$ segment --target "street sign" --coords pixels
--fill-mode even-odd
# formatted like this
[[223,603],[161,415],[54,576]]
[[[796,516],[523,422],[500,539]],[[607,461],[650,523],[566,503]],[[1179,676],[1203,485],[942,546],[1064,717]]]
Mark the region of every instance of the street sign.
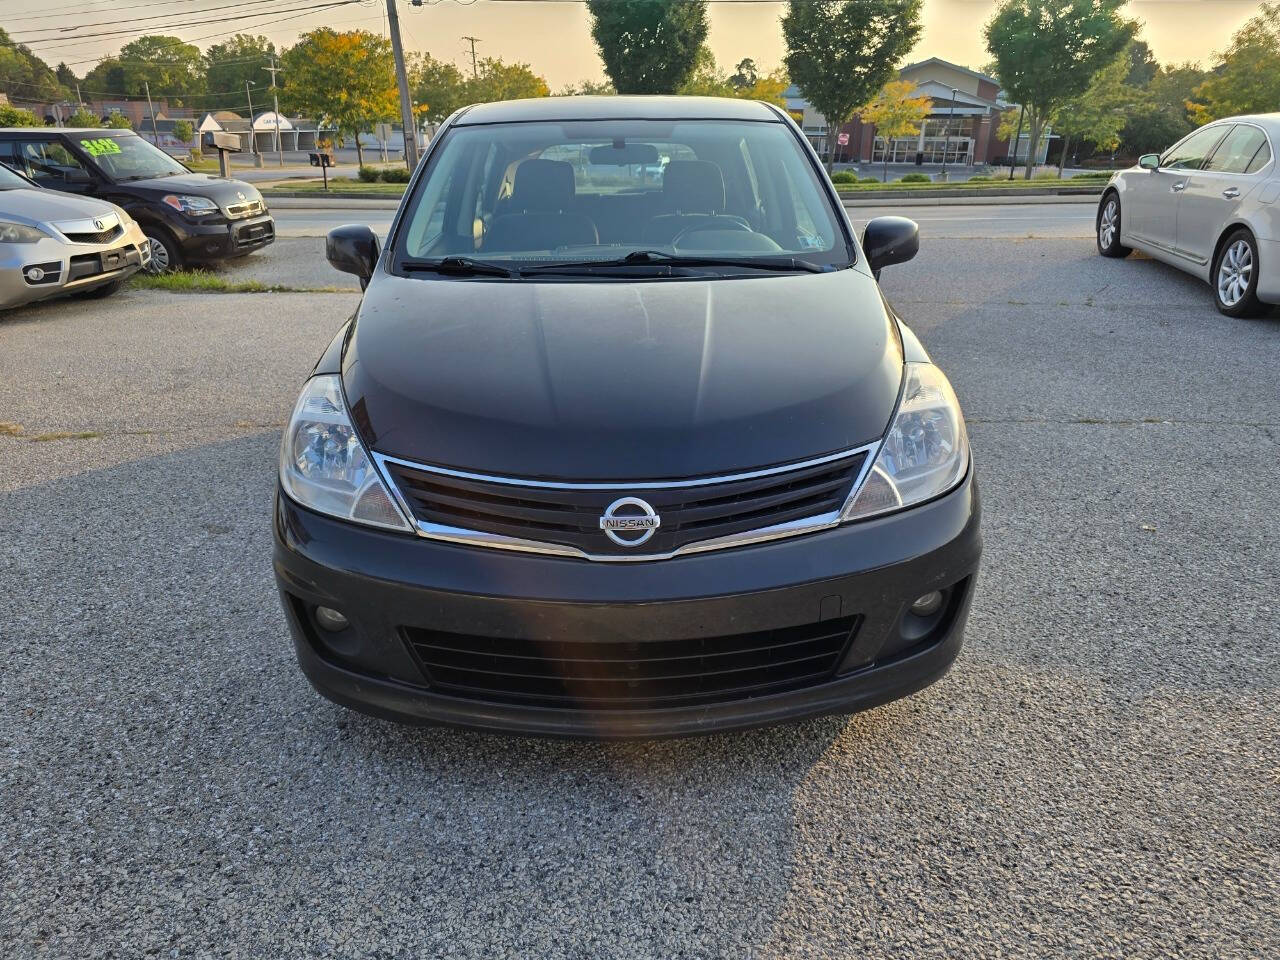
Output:
[[842,132],[838,134],[837,141],[838,145],[843,146],[848,146],[850,139],[848,132]]

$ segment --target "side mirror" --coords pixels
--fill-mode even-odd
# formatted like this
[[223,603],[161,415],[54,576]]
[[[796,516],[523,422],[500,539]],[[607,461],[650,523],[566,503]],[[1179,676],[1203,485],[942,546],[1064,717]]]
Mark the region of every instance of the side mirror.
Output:
[[86,170],[76,167],[67,167],[62,171],[64,182],[71,184],[88,184],[92,182],[92,178]]
[[372,275],[379,256],[379,245],[377,237],[366,224],[350,224],[334,228],[328,234],[326,240],[326,256],[329,263],[337,270],[353,274],[360,278],[362,290],[366,286]]
[[878,278],[880,270],[886,266],[911,260],[919,251],[919,226],[910,219],[894,216],[873,218],[865,228],[862,240],[862,245],[870,267]]
[[1139,157],[1138,166],[1143,169],[1150,170],[1159,170],[1159,154],[1146,154]]

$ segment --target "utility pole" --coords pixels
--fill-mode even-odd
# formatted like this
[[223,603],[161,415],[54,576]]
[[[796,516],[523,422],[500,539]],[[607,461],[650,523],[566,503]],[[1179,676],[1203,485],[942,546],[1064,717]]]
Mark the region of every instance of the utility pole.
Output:
[[254,125],[254,114],[250,90],[250,85],[256,85],[253,81],[247,80],[245,82],[246,95],[248,102],[248,107],[250,128],[249,132],[250,136],[250,147],[255,159],[255,166],[262,167],[262,158],[257,146],[256,133]]
[[84,106],[78,81],[75,85],[76,89],[78,106],[82,110]]
[[417,132],[404,57],[395,0],[387,0],[387,13],[398,85],[405,149],[405,160],[410,171],[415,170],[418,160]]
[[153,106],[149,89],[149,82],[144,81],[144,87],[146,94],[153,130],[153,143],[158,146],[158,133],[156,123],[155,111]]
[[271,74],[271,87],[273,94],[273,100],[275,127],[275,143],[279,165],[283,167],[284,161],[280,134],[279,115],[279,110],[276,75],[282,68],[277,67],[274,55],[271,59],[271,66],[262,68]]
[[481,38],[470,36],[464,36],[460,39],[470,42],[470,50],[473,68],[473,79],[478,76],[477,61],[475,45]]

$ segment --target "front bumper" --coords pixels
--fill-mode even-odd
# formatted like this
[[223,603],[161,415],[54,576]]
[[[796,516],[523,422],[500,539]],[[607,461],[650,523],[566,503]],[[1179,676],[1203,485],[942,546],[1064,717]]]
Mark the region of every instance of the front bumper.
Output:
[[192,262],[207,262],[241,256],[271,244],[275,240],[274,220],[268,213],[244,219],[229,219],[220,215],[203,219],[191,219],[175,216],[170,219],[170,226],[177,238],[184,257]]
[[[959,488],[936,501],[898,514],[772,543],[645,563],[609,564],[455,545],[351,525],[311,512],[276,493],[274,567],[301,668],[318,691],[340,704],[391,719],[529,734],[615,738],[677,736],[751,727],[789,719],[866,709],[911,694],[943,676],[959,652],[981,554],[978,496],[971,473]],[[437,689],[408,638],[427,632],[484,642],[519,637],[536,644],[572,640],[619,642],[644,652],[646,643],[699,645],[724,638],[847,620],[855,626],[828,675],[795,689],[735,699],[656,707],[552,707]],[[950,591],[942,612],[932,621],[915,621],[907,609],[914,599],[933,590]],[[340,610],[352,625],[336,635],[322,630],[312,615],[317,604]]]
[[[138,226],[132,223],[122,236],[103,244],[70,243],[51,237],[29,244],[0,244],[0,308],[10,308],[58,295],[84,291],[130,276],[147,263],[150,257],[148,242]],[[28,273],[35,266],[43,274],[39,281],[30,281]]]

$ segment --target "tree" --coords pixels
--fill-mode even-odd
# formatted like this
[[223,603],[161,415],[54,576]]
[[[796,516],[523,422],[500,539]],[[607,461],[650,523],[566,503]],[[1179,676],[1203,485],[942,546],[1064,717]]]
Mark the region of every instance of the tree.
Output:
[[477,65],[477,76],[465,82],[466,103],[479,103],[515,99],[545,97],[551,95],[546,79],[534,73],[527,63],[508,64],[496,58],[482,58]]
[[886,84],[877,98],[857,111],[863,123],[874,125],[876,135],[885,139],[884,162],[884,180],[888,182],[888,160],[892,139],[918,135],[923,121],[932,109],[932,103],[929,97],[915,95],[915,84],[904,80],[896,80]]
[[183,98],[203,92],[205,88],[205,63],[199,48],[172,36],[144,35],[122,47],[116,62],[119,68],[119,93],[130,96],[143,96],[149,86],[153,97],[170,98],[181,104]]
[[1124,82],[1131,86],[1145,89],[1156,75],[1159,65],[1150,49],[1149,45],[1144,41],[1135,39],[1130,42],[1126,50],[1128,66]]
[[87,128],[102,127],[101,119],[93,112],[85,107],[80,106],[68,116],[66,123],[70,127],[82,127]]
[[237,34],[224,42],[212,45],[206,50],[204,57],[207,90],[212,94],[227,94],[238,95],[244,91],[246,80],[260,85],[269,82],[270,75],[263,70],[277,52],[275,46],[267,37],[258,35]]
[[112,110],[106,119],[105,126],[112,129],[132,129],[132,123],[129,118],[117,110]]
[[0,27],[0,91],[12,98],[27,100],[49,100],[58,98],[61,92],[57,77],[53,70],[24,44],[15,44],[4,29]]
[[1063,137],[1062,150],[1059,160],[1059,176],[1062,175],[1072,140],[1087,140],[1103,150],[1113,150],[1119,146],[1121,134],[1135,99],[1143,93],[1125,82],[1132,65],[1128,54],[1122,54],[1096,74],[1085,92],[1063,104],[1054,115],[1053,126]]
[[[728,75],[721,72],[709,47],[704,45],[698,55],[696,68],[692,76],[677,92],[681,95],[715,96],[766,101],[785,107],[784,91],[790,85],[785,71],[779,68],[762,77],[751,59],[740,61],[736,74]],[[753,81],[748,85],[741,84],[749,75]],[[749,73],[742,68],[744,64],[750,65]]]
[[173,137],[183,143],[189,145],[194,135],[194,127],[191,122],[184,119],[176,120],[173,127]]
[[1129,156],[1162,151],[1194,129],[1195,125],[1188,113],[1187,106],[1195,90],[1208,78],[1209,73],[1190,63],[1161,67],[1131,109],[1121,136],[1121,149]]
[[376,123],[393,119],[400,111],[390,42],[376,34],[361,30],[338,32],[323,26],[305,34],[283,56],[286,81],[280,96],[287,107],[312,117],[318,122],[326,121],[338,130],[339,135],[350,134],[356,137],[358,162],[363,167],[363,154],[358,135]]
[[781,22],[787,50],[785,61],[788,74],[811,104],[824,116],[828,129],[828,168],[833,161],[838,130],[848,122],[859,108],[869,103],[895,75],[897,63],[913,48],[921,32],[920,17],[922,0],[791,0]]
[[126,96],[124,73],[124,69],[116,57],[109,57],[98,62],[85,76],[83,82],[84,89],[95,94],[105,94],[121,96]]
[[467,97],[466,84],[462,74],[455,65],[434,58],[429,54],[411,55],[408,67],[412,96],[415,103],[429,121],[436,123],[442,122],[457,109],[471,102]]
[[695,60],[695,67],[689,78],[676,92],[681,95],[694,96],[710,96],[729,97],[736,96],[738,91],[728,76],[720,72],[715,58],[709,46],[704,44],[699,50]]
[[598,81],[594,80],[584,80],[577,84],[569,84],[557,92],[556,96],[607,96],[618,94],[611,82],[606,79]]
[[[987,48],[995,59],[996,73],[1008,98],[1025,106],[1030,143],[1037,144],[1053,115],[1064,103],[1084,93],[1096,73],[1115,59],[1136,32],[1137,23],[1122,18],[1118,11],[1126,0],[1004,0],[984,29]],[[1030,179],[1038,151],[1028,150],[1025,177]]]
[[735,72],[729,79],[729,83],[740,90],[755,86],[759,79],[758,68],[752,58],[744,58],[735,66]]
[[708,33],[705,0],[586,0],[592,19],[592,35],[598,47],[606,72],[617,91],[624,94],[672,94],[688,82],[695,68],[695,61]]
[[1200,124],[1229,115],[1271,112],[1280,108],[1280,2],[1267,2],[1260,3],[1260,12],[1236,32],[1227,51],[1221,55],[1221,63],[1194,92],[1194,99],[1187,104],[1193,120]]
[[60,62],[55,69],[55,75],[58,82],[68,91],[73,91],[78,82],[78,79],[73,70],[64,62]]
[[42,122],[31,111],[0,102],[0,127],[24,127],[43,126]]

